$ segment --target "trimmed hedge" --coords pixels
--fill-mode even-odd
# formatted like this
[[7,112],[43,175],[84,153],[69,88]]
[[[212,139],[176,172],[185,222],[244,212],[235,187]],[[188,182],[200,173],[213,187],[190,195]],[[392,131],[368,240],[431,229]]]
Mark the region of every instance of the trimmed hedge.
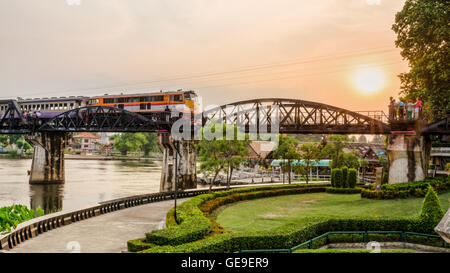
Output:
[[138,238],[140,239],[130,240],[127,243],[127,247],[128,251],[133,252],[139,252],[152,247],[156,245],[152,244],[150,244],[145,242],[145,238]]
[[358,172],[356,169],[352,168],[351,167],[348,171],[347,180],[347,184],[348,188],[355,188],[357,182]]
[[393,184],[382,185],[382,190],[378,191],[374,190],[373,187],[370,189],[363,189],[361,192],[361,197],[365,198],[374,199],[386,199],[407,198],[411,196],[419,197],[423,197],[427,194],[427,189],[429,185],[433,187],[433,189],[439,193],[444,192],[450,190],[450,178],[437,177],[435,178],[426,178],[425,180],[421,181]]
[[386,231],[407,231],[425,233],[434,233],[434,230],[424,229],[421,220],[416,218],[394,219],[384,218],[361,218],[339,219],[325,219],[315,218],[311,219],[311,223],[305,225],[293,224],[289,224],[270,230],[235,233],[225,233],[211,238],[176,246],[157,246],[143,251],[146,253],[229,253],[244,249],[285,249],[297,245],[330,231],[367,231],[371,230]]
[[342,180],[343,182],[341,186],[343,188],[350,188],[348,182],[348,174],[349,168],[346,166],[344,166],[341,168],[342,172]]
[[146,234],[145,243],[157,245],[171,245],[173,246],[199,240],[209,236],[213,236],[224,232],[223,228],[213,220],[208,218],[210,212],[220,206],[230,203],[245,200],[267,197],[291,194],[318,192],[324,192],[326,186],[331,185],[328,183],[319,183],[315,184],[301,184],[281,185],[241,188],[234,189],[227,191],[222,191],[196,196],[184,202],[177,207],[177,217],[179,224],[174,221],[174,209],[169,210],[166,219],[167,228],[160,230],[155,230]]
[[347,194],[352,194],[361,193],[361,188],[339,188],[327,187],[326,190],[327,193]]
[[341,169],[337,168],[338,169],[334,169],[335,173],[334,178],[334,187],[338,188],[342,188],[344,187],[343,176],[343,171]]
[[429,185],[428,190],[423,202],[420,215],[419,215],[422,220],[431,228],[437,226],[443,217],[444,216],[444,212],[441,206],[441,204],[439,198],[436,193],[431,186],[430,187]]

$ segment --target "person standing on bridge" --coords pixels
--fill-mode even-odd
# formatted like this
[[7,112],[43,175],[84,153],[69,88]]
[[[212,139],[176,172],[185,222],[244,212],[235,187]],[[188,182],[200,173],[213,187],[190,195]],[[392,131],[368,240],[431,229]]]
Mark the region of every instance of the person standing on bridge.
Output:
[[417,100],[415,104],[415,119],[417,119],[421,118],[421,114],[423,105],[422,100],[421,102],[420,98],[417,98]]
[[389,118],[392,120],[396,119],[396,114],[397,110],[396,107],[397,105],[394,99],[392,98],[394,97],[390,97],[389,112]]
[[414,101],[408,100],[407,105],[406,103],[407,117],[408,120],[412,120],[414,117],[414,105],[416,105],[412,102]]
[[400,100],[398,104],[398,118],[399,120],[403,120],[404,119],[405,109],[405,104],[403,100]]

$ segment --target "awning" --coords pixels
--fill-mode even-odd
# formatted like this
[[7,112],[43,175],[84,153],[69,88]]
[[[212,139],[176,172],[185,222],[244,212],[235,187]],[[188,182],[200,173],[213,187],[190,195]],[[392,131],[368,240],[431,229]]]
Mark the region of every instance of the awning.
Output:
[[[311,162],[311,166],[327,167],[331,166],[330,165],[331,160],[320,160],[319,162],[315,161],[313,161]],[[294,160],[296,161],[292,161],[291,165],[301,165],[306,166],[304,160]],[[284,162],[283,161],[283,160],[274,160],[271,162],[271,166],[280,166],[280,163]],[[287,162],[287,160],[284,160],[285,161]]]

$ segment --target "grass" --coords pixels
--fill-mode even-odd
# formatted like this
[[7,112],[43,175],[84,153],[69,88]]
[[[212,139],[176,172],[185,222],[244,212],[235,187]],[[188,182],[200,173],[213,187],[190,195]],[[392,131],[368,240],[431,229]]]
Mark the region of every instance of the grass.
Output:
[[[362,199],[359,194],[353,194],[345,195],[322,193],[314,193],[310,194],[304,194],[273,197],[235,203],[225,207],[216,213],[216,219],[228,232],[235,232],[252,231],[270,229],[290,223],[306,223],[315,217],[337,217],[370,216],[410,217],[418,215],[422,206],[423,198],[416,198],[389,200],[384,200]],[[442,207],[445,212],[450,206],[450,191],[439,196]]]

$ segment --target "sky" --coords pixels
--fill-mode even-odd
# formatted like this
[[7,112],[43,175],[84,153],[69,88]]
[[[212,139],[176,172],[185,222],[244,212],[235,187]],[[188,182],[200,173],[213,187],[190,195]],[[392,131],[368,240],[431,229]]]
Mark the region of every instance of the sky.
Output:
[[396,13],[401,10],[404,0],[226,0],[34,0],[0,0],[0,98],[31,98],[76,95],[92,96],[106,94],[153,92],[175,90],[195,90],[203,99],[204,105],[214,104],[221,105],[247,99],[262,98],[293,98],[324,103],[356,111],[371,110],[386,110],[390,95],[396,97],[400,89],[400,82],[397,75],[408,70],[408,65],[401,57],[394,43],[396,36],[391,29]]

